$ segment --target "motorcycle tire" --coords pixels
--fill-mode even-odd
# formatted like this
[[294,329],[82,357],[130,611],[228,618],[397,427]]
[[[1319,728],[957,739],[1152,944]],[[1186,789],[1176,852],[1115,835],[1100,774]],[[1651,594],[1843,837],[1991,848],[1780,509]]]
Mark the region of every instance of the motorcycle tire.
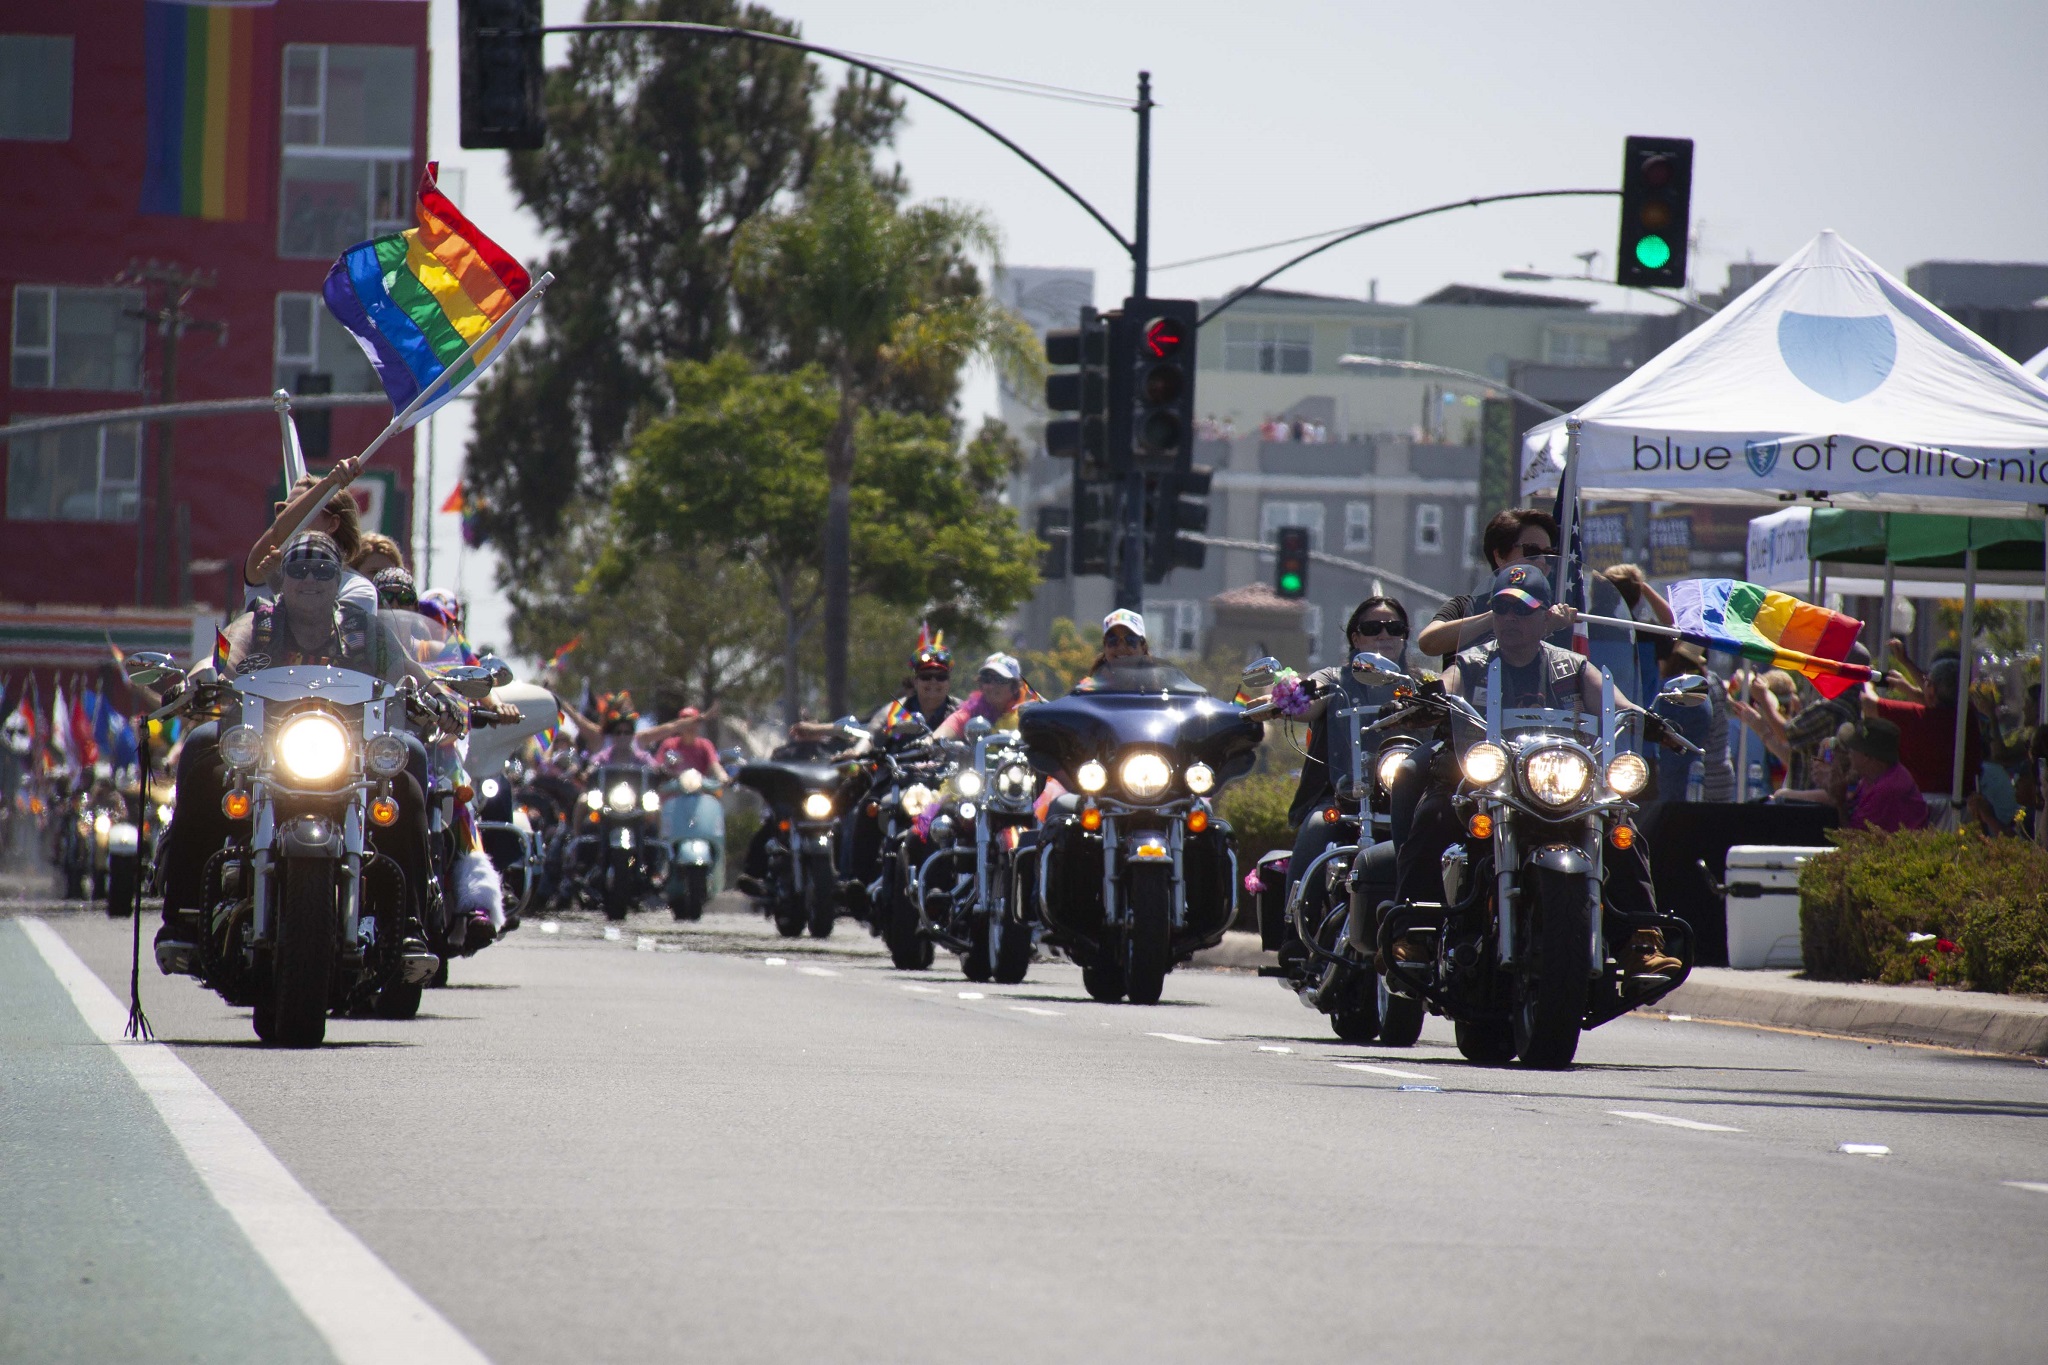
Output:
[[1454,1026],[1456,1043],[1460,1053],[1467,1061],[1480,1065],[1505,1065],[1515,1059],[1513,1026],[1504,1021],[1458,1020]]
[[991,925],[989,916],[977,910],[972,914],[969,931],[969,950],[959,955],[963,974],[967,980],[978,984],[990,981],[993,974],[993,953],[991,949]]
[[107,883],[106,913],[112,918],[125,918],[135,913],[137,896],[137,879],[135,869],[127,867],[117,867],[109,871]]
[[1336,1011],[1329,1015],[1332,1030],[1340,1040],[1350,1043],[1361,1044],[1373,1042],[1380,1034],[1381,1022],[1377,1009],[1368,1005],[1364,1007]]
[[829,875],[829,869],[822,869],[828,875],[815,875],[820,869],[813,869],[814,874],[806,878],[804,912],[810,937],[822,940],[832,935],[837,913],[835,887]]
[[889,950],[893,967],[900,970],[918,971],[930,968],[935,960],[935,945],[922,934],[920,918],[914,906],[902,895],[889,895],[886,900],[884,940]]
[[1538,872],[1537,881],[1536,970],[1518,977],[1513,984],[1512,1026],[1516,1056],[1526,1068],[1559,1071],[1571,1066],[1582,1030],[1590,982],[1587,964],[1591,914],[1585,884],[1579,878]]
[[106,872],[102,869],[94,868],[91,874],[90,881],[90,899],[97,901],[106,899],[108,880]]
[[773,917],[779,935],[785,938],[798,938],[804,934],[807,924],[807,917],[802,906],[790,906],[775,910]]
[[1034,947],[1034,935],[1030,925],[1007,917],[997,923],[998,938],[992,975],[996,984],[1015,985],[1024,981],[1033,959]]
[[1379,1041],[1385,1047],[1411,1047],[1419,1040],[1427,1011],[1422,1002],[1393,994],[1386,989],[1384,978],[1378,978],[1377,991],[1380,1018]]
[[416,1017],[420,1008],[425,987],[424,983],[394,982],[378,991],[373,999],[371,1012],[378,1018],[392,1020],[409,1020]]
[[266,1043],[293,1048],[317,1047],[322,1043],[329,1010],[329,991],[338,935],[333,875],[324,862],[286,868],[266,993],[269,997]]
[[1083,984],[1091,998],[1101,1003],[1115,1004],[1121,1001],[1125,993],[1124,978],[1121,969],[1112,965],[1083,968]]
[[607,919],[613,921],[624,921],[633,905],[628,888],[632,872],[622,859],[608,859],[601,875],[601,907]]
[[672,869],[668,894],[673,918],[677,921],[699,921],[704,913],[706,898],[706,870],[696,867]]
[[1149,1006],[1159,1003],[1170,964],[1172,883],[1167,868],[1155,866],[1130,868],[1126,881],[1130,912],[1123,977],[1127,997],[1132,1004]]

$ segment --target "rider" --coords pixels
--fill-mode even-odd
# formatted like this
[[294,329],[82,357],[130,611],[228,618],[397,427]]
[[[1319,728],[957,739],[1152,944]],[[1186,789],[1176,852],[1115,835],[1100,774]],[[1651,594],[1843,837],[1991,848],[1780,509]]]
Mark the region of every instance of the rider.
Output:
[[1024,680],[1021,662],[1013,655],[996,651],[986,658],[977,673],[978,690],[937,728],[938,737],[946,739],[962,739],[969,723],[976,718],[987,719],[996,729],[1013,731],[1018,728],[1017,709],[1023,705],[1043,699]]
[[1116,609],[1107,614],[1102,620],[1102,640],[1100,652],[1085,676],[1077,682],[1072,690],[1078,692],[1096,690],[1099,677],[1106,668],[1131,658],[1149,658],[1150,654],[1144,619],[1140,613],[1127,609]]
[[[1545,642],[1543,636],[1551,621],[1552,591],[1548,578],[1532,563],[1512,563],[1497,572],[1488,601],[1493,639],[1461,653],[1441,678],[1445,692],[1471,700],[1486,681],[1493,658],[1501,659],[1501,708],[1568,707],[1576,703],[1597,715],[1602,708],[1601,674],[1582,657]],[[1411,827],[1397,849],[1397,883],[1400,899],[1410,903],[1443,901],[1440,858],[1464,831],[1452,803],[1459,780],[1455,746],[1430,763],[1426,788],[1416,807]],[[1684,964],[1665,952],[1644,841],[1639,835],[1628,848],[1605,851],[1606,899],[1610,912],[1633,930],[1617,955],[1629,975],[1668,974]],[[1675,745],[1661,719],[1650,714],[1645,720],[1645,735]],[[1405,938],[1394,944],[1395,957],[1406,959]],[[1618,695],[1617,706],[1640,710]]]
[[922,643],[911,661],[912,676],[904,694],[878,709],[870,719],[868,728],[877,735],[884,735],[914,713],[928,729],[935,729],[957,711],[962,704],[950,694],[951,652],[944,646],[942,632],[934,639]]
[[[1481,541],[1490,568],[1497,572],[1511,563],[1544,562],[1556,553],[1558,526],[1550,513],[1537,508],[1508,508],[1490,519]],[[1467,594],[1448,598],[1414,639],[1417,650],[1423,655],[1439,655],[1445,668],[1450,667],[1457,653],[1489,639],[1493,617],[1482,598]],[[1557,606],[1546,634],[1572,624],[1572,608]]]
[[[411,660],[406,650],[375,615],[339,598],[344,570],[339,544],[325,533],[310,530],[291,539],[282,556],[282,590],[275,601],[263,601],[225,628],[229,674],[293,665],[324,665],[372,674],[393,683],[410,675],[423,684],[423,696],[446,705],[460,705]],[[236,837],[236,825],[221,810],[229,773],[219,751],[217,722],[207,722],[186,734],[178,760],[177,803],[166,835],[164,909],[157,942],[190,943],[196,930],[185,914],[203,908],[205,869],[212,855]],[[419,777],[424,755],[415,748],[415,763],[392,780],[401,813],[393,825],[369,833],[374,846],[400,864],[408,889],[403,956],[428,955],[422,932],[424,879],[431,874],[426,805]],[[195,669],[194,681],[210,677],[210,668]]]
[[653,766],[657,761],[650,748],[673,736],[681,735],[702,719],[692,708],[688,717],[642,728],[638,726],[640,715],[633,705],[630,692],[620,691],[599,697],[596,707],[597,719],[592,719],[569,707],[562,707],[562,713],[577,732],[578,738],[591,752],[593,760],[600,764],[614,763]]
[[[277,574],[280,548],[300,531],[301,521],[305,530],[324,533],[332,539],[347,566],[363,548],[358,504],[347,488],[362,467],[360,456],[339,461],[324,477],[303,476],[294,484],[287,501],[276,505],[273,521],[252,546],[244,562],[244,605],[276,597],[281,587]],[[344,566],[339,599],[373,613],[377,608],[375,589],[368,577]]]

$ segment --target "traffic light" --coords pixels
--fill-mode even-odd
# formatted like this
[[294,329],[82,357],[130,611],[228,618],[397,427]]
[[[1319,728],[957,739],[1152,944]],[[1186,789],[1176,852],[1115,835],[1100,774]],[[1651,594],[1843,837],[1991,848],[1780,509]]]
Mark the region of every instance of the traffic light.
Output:
[[459,50],[460,145],[472,149],[537,149],[544,145],[546,133],[542,47],[542,0],[459,0]]
[[1300,599],[1306,595],[1310,552],[1310,532],[1308,527],[1286,526],[1278,529],[1275,586],[1277,594],[1283,599]]
[[1202,569],[1206,562],[1206,546],[1190,536],[1207,532],[1210,520],[1209,496],[1213,474],[1207,467],[1191,467],[1185,472],[1146,476],[1147,508],[1147,536],[1145,578],[1148,583],[1159,583],[1175,568]]
[[1069,571],[1073,577],[1111,575],[1120,527],[1118,512],[1119,481],[1076,477],[1073,482],[1073,508],[1069,531]]
[[1146,471],[1187,471],[1192,457],[1193,445],[1197,304],[1191,300],[1130,298],[1124,304],[1126,354],[1130,357],[1131,450],[1134,469]]
[[1621,202],[1620,242],[1617,257],[1617,283],[1639,287],[1681,287],[1686,283],[1690,193],[1694,145],[1691,139],[1629,136],[1626,140]]
[[1047,360],[1053,366],[1076,367],[1048,374],[1045,387],[1045,405],[1050,412],[1075,414],[1046,422],[1045,445],[1048,456],[1077,459],[1083,468],[1098,473],[1106,456],[1107,392],[1107,325],[1091,306],[1082,308],[1079,328],[1049,330],[1044,338]]

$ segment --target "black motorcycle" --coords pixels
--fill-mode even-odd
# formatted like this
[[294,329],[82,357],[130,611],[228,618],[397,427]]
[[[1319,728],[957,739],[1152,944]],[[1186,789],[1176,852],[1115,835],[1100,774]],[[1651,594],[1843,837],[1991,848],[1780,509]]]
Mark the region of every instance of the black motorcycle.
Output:
[[855,866],[855,878],[871,873],[864,885],[872,929],[879,933],[890,953],[892,964],[900,970],[925,970],[933,964],[937,947],[925,931],[924,914],[918,890],[918,872],[934,851],[930,828],[947,774],[957,767],[959,746],[937,741],[920,718],[912,717],[899,724],[866,759],[867,781],[862,816],[875,824],[876,852],[872,867]]
[[577,817],[573,817],[563,869],[575,896],[587,906],[601,909],[608,919],[619,922],[644,901],[663,897],[672,860],[660,830],[661,786],[665,774],[639,763],[603,763],[592,768]]
[[[836,852],[838,804],[842,775],[835,764],[786,757],[744,763],[733,776],[735,781],[758,794],[767,808],[766,872],[762,907],[784,937],[795,938],[807,931],[816,939],[831,935],[840,905]],[[840,737],[854,740],[861,733],[848,722],[840,722]]]
[[1023,833],[1037,823],[1033,805],[1039,786],[1020,733],[995,731],[984,717],[970,721],[958,764],[940,780],[921,839],[904,841],[906,867],[913,853],[922,853],[914,880],[923,936],[959,955],[964,975],[971,981],[1015,984],[1023,980],[1032,961],[1037,928],[1032,897],[1017,895],[1016,860]]
[[1093,999],[1157,1004],[1167,972],[1198,950],[1220,942],[1232,914],[1237,865],[1228,826],[1215,815],[1210,799],[1225,783],[1251,770],[1264,726],[1235,704],[1218,701],[1171,663],[1141,657],[1108,667],[1067,698],[1032,705],[1020,712],[1020,729],[1031,766],[1065,786],[1035,838],[1017,852],[1018,895],[1028,897],[1052,940],[1083,968],[1084,983]]
[[[1452,843],[1443,856],[1444,903],[1388,903],[1383,914],[1351,916],[1346,937],[1351,951],[1378,963],[1388,993],[1452,1019],[1460,1053],[1476,1062],[1558,1070],[1571,1065],[1581,1033],[1660,998],[1682,982],[1693,958],[1689,929],[1680,918],[1662,917],[1668,950],[1688,966],[1674,974],[1631,977],[1607,950],[1604,924],[1604,850],[1629,848],[1636,837],[1632,799],[1648,782],[1648,763],[1623,743],[1643,713],[1617,707],[1612,679],[1606,679],[1602,710],[1503,709],[1497,657],[1486,679],[1484,713],[1435,682],[1417,683],[1380,655],[1355,658],[1356,675],[1398,685],[1396,710],[1375,724],[1387,728],[1425,722],[1438,738],[1435,762],[1455,763],[1461,779],[1454,806],[1468,837]],[[1659,700],[1690,706],[1705,700],[1703,679],[1678,680]]]

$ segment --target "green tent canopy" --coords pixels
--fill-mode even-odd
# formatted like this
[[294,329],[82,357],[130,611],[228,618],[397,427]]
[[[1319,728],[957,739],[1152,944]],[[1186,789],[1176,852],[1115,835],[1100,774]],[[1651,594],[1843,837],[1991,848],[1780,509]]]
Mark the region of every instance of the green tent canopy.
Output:
[[2036,520],[2017,520],[1902,513],[1876,513],[1823,508],[1812,513],[1807,543],[1809,558],[1824,563],[1882,565],[1886,563],[1921,568],[1964,568],[1966,550],[1975,545],[1979,570],[1990,572],[2043,573],[2043,522]]

